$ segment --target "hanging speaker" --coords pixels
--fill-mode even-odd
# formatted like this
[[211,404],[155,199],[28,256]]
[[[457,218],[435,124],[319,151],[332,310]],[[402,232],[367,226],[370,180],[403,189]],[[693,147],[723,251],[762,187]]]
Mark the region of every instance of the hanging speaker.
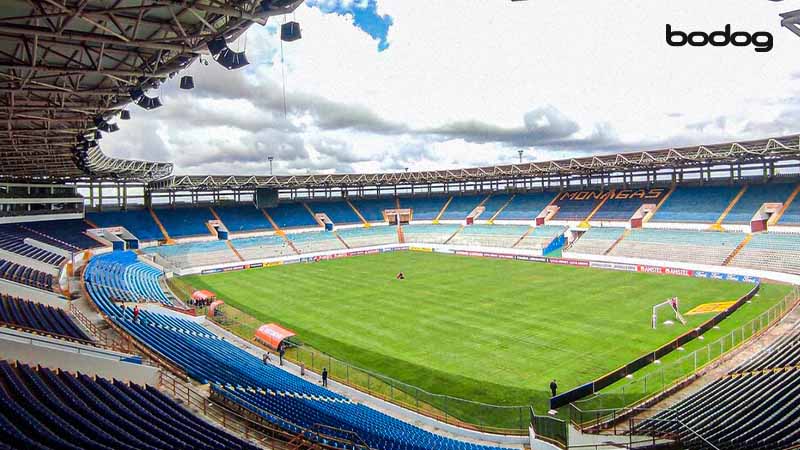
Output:
[[281,40],[288,42],[292,42],[301,39],[300,23],[292,21],[286,23],[281,26]]
[[180,80],[180,88],[186,90],[190,90],[194,88],[194,83],[193,78],[194,77],[186,75],[188,76],[183,76]]
[[137,87],[130,91],[131,98],[136,104],[144,109],[149,110],[158,108],[163,105],[158,97],[148,97],[141,88]]
[[102,139],[102,133],[98,130],[96,130],[94,134],[94,139],[97,140],[98,140]]
[[126,110],[122,110],[120,113],[120,119],[123,120],[130,120],[131,116],[130,111]]
[[208,42],[207,46],[213,58],[221,65],[229,70],[241,68],[249,64],[244,52],[235,52],[228,47],[224,37],[220,36]]

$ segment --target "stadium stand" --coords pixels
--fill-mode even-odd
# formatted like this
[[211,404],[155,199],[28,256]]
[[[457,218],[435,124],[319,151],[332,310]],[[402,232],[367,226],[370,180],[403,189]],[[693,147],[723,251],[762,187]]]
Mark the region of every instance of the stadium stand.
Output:
[[412,208],[413,220],[432,220],[436,218],[444,206],[448,199],[448,197],[440,196],[435,196],[431,197],[403,197],[399,198],[400,208]]
[[578,193],[561,193],[555,204],[560,208],[553,220],[564,220],[577,221],[586,219],[594,209],[598,206],[602,199],[593,197],[589,197],[584,199],[572,198],[570,196]]
[[[654,259],[714,265],[722,265],[727,257],[732,253],[745,237],[742,233],[703,231],[684,231],[660,229],[634,229],[609,252],[609,256],[621,256],[639,258]],[[664,251],[667,247],[670,251]]]
[[26,285],[36,288],[46,290],[52,290],[54,278],[53,275],[10,261],[4,260],[0,260],[0,278]]
[[176,364],[192,378],[204,384],[211,383],[215,392],[222,394],[277,425],[294,432],[300,431],[298,427],[309,428],[313,425],[320,424],[354,432],[372,448],[387,449],[440,449],[477,450],[485,447],[438,436],[387,416],[373,409],[350,402],[347,398],[297,377],[273,365],[263,364],[261,360],[226,340],[218,337],[205,330],[201,332],[196,331],[197,324],[182,319],[151,313],[137,321],[132,320],[131,310],[123,310],[112,301],[103,285],[95,285],[99,275],[135,281],[127,285],[134,297],[151,293],[139,291],[142,285],[157,284],[157,274],[150,273],[140,274],[130,269],[137,266],[136,255],[130,252],[116,252],[92,258],[85,272],[86,285],[91,297],[106,316],[153,350]]
[[287,234],[287,236],[301,253],[309,253],[332,250],[338,250],[346,248],[342,242],[338,239],[334,233],[325,231],[319,232],[308,232]]
[[351,202],[359,211],[366,221],[371,222],[384,222],[383,211],[386,209],[396,209],[395,197],[382,197],[382,198],[372,199],[351,200]]
[[800,225],[800,195],[796,197],[792,203],[786,210],[781,218],[778,223],[782,225]]
[[86,213],[86,218],[93,223],[102,228],[119,226],[125,228],[142,241],[163,240],[164,238],[163,234],[158,227],[147,209],[136,209],[138,210],[116,211],[92,212]]
[[440,219],[447,220],[464,220],[488,195],[454,195],[443,215],[442,215]]
[[6,361],[0,361],[0,402],[2,409],[0,416],[0,435],[2,442],[15,448],[46,449],[155,449],[254,450],[258,448],[218,429],[184,409],[151,386],[141,386],[98,377],[94,379],[79,373],[75,375],[62,371],[55,372],[47,368],[34,368],[18,363],[13,366]]
[[799,343],[800,333],[796,330],[783,337],[726,375],[686,398],[673,407],[641,423],[637,431],[656,435],[679,434],[684,448],[707,449],[711,448],[745,450],[789,448],[800,443],[800,409],[798,405],[800,397],[800,377],[794,368],[800,363]]
[[231,233],[264,230],[271,230],[272,226],[266,218],[261,210],[252,205],[229,205],[225,206],[215,206],[214,210]]
[[515,244],[514,248],[523,249],[545,250],[554,239],[564,234],[569,228],[565,226],[544,225],[535,228],[531,231]]
[[472,225],[465,228],[453,237],[448,243],[455,245],[473,246],[494,247],[512,247],[523,235],[529,231],[530,227],[522,225]]
[[204,235],[209,235],[210,231],[206,223],[210,220],[214,220],[215,218],[208,207],[178,207],[166,209],[153,209],[162,224],[167,231],[170,237],[175,238]]
[[783,203],[788,199],[795,187],[793,184],[767,184],[765,185],[750,185],[747,190],[724,219],[723,223],[745,224],[749,224],[753,216],[764,203]]
[[52,252],[36,247],[25,242],[25,238],[31,238],[31,233],[14,227],[7,226],[0,229],[0,249],[52,265],[59,266],[66,258]]
[[296,254],[287,243],[285,239],[277,235],[269,235],[267,236],[262,236],[231,240],[230,242],[245,260],[258,259],[286,256]]
[[320,227],[315,219],[301,203],[280,203],[277,207],[265,209],[279,228]]
[[662,221],[667,222],[685,222],[714,223],[740,191],[741,187],[678,187],[654,215],[652,222]]
[[629,220],[640,207],[645,204],[658,204],[663,197],[668,192],[669,188],[654,188],[652,189],[625,189],[612,191],[612,195],[593,216],[591,220],[598,220],[625,221]]
[[375,226],[370,228],[351,228],[338,230],[337,232],[342,239],[352,248],[391,244],[398,244],[397,229],[395,226]]
[[754,234],[752,238],[731,261],[732,265],[757,269],[767,269],[800,274],[800,234],[780,234],[768,232]]
[[238,258],[225,241],[208,241],[210,242],[187,243],[176,245],[150,247],[143,249],[143,253],[148,254],[155,254],[165,259],[172,265],[177,268],[184,268],[208,265],[238,262]]
[[526,220],[531,221],[535,219],[539,214],[553,199],[555,194],[551,192],[547,193],[524,193],[516,194],[513,199],[506,208],[501,211],[495,220]]
[[593,227],[588,230],[570,247],[569,251],[582,254],[590,254],[603,255],[619,239],[623,236],[626,228],[616,227]]
[[490,198],[484,203],[485,210],[484,211],[479,218],[481,220],[488,220],[492,218],[499,211],[505,206],[512,197],[512,194],[492,194]]
[[458,225],[443,225],[415,225],[403,226],[404,237],[407,243],[419,243],[442,244],[454,234],[461,227]]
[[20,327],[48,334],[85,341],[91,340],[70,318],[63,310],[49,306],[5,295],[0,295],[0,324],[16,327]]
[[336,201],[325,201],[307,202],[308,206],[316,213],[325,213],[336,225],[362,223],[360,219],[346,201],[342,200]]
[[57,220],[55,221],[33,222],[20,225],[20,228],[26,229],[38,235],[34,239],[40,239],[44,237],[48,243],[51,242],[56,245],[67,250],[76,250],[96,248],[101,245],[99,242],[87,236],[85,232],[92,227],[82,220]]

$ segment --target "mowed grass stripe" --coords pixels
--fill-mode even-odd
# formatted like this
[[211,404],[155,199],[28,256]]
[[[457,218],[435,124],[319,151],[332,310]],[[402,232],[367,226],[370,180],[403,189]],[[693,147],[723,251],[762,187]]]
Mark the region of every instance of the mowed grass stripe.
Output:
[[[266,322],[274,321],[296,330],[303,342],[343,360],[433,392],[496,404],[546,404],[548,380],[556,377],[563,391],[598,377],[663,344],[712,316],[708,315],[688,316],[689,324],[650,330],[651,306],[677,294],[684,311],[706,302],[736,299],[751,289],[750,285],[722,281],[555,266],[536,263],[408,252],[402,252],[185,278],[194,288],[211,289],[228,303]],[[785,291],[778,288],[757,301],[763,303]],[[396,273],[403,271],[407,280],[395,280]]]

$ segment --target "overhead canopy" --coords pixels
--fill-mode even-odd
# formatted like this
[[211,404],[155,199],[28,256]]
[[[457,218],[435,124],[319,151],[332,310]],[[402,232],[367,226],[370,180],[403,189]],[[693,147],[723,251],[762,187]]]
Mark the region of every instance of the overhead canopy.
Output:
[[192,297],[193,300],[199,301],[212,300],[216,298],[216,294],[210,291],[206,290],[198,290],[193,292]]
[[296,335],[294,332],[274,323],[266,324],[258,328],[255,334],[256,339],[257,339],[268,345],[273,349],[277,349],[283,341]]
[[224,304],[224,302],[220,300],[216,300],[211,303],[208,309],[208,316],[214,316],[216,309],[220,306]]

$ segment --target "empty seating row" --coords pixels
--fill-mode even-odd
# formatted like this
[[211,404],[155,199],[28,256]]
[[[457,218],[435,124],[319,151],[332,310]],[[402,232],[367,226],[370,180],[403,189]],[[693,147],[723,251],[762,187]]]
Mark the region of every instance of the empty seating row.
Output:
[[454,245],[472,246],[481,247],[491,247],[512,248],[522,236],[530,230],[530,227],[519,225],[472,225],[466,227],[454,236],[448,243]]
[[687,448],[708,449],[712,448],[746,450],[789,448],[800,443],[800,371],[792,370],[798,360],[798,345],[800,341],[800,334],[797,329],[758,353],[732,371],[672,407],[641,423],[636,432],[657,435],[673,434],[681,436],[681,441]]
[[279,228],[298,228],[303,227],[307,228],[312,227],[320,227],[315,218],[306,208],[302,203],[280,203],[277,207],[265,209],[268,214]]
[[396,199],[392,197],[382,197],[384,198],[370,199],[363,199],[351,200],[351,203],[355,206],[367,222],[383,222],[384,220],[383,211],[389,209],[396,209],[397,207]]
[[337,231],[340,237],[347,243],[350,248],[364,247],[380,245],[397,244],[398,240],[397,230],[395,226],[374,226],[369,228],[355,228],[341,229]]
[[319,232],[313,232],[291,233],[286,235],[301,253],[309,253],[325,251],[345,249],[345,245],[337,237],[333,232],[323,231]]
[[50,264],[56,266],[61,264],[66,258],[60,255],[26,243],[25,239],[33,239],[30,232],[14,227],[6,226],[0,229],[0,249]]
[[652,218],[655,223],[659,221],[670,222],[685,222],[714,223],[721,215],[740,191],[740,187],[677,187]]
[[590,254],[603,255],[617,240],[623,236],[626,228],[616,227],[592,227],[579,237],[577,241],[570,247],[569,251],[582,254]]
[[316,213],[325,213],[332,222],[337,225],[346,224],[352,224],[361,223],[361,220],[349,204],[344,200],[340,200],[336,201],[322,201],[308,202],[309,207]]
[[412,208],[413,220],[433,220],[438,216],[448,199],[448,197],[440,196],[436,196],[432,197],[403,197],[399,199],[400,208]]
[[569,193],[563,193],[555,204],[559,208],[558,212],[554,218],[556,220],[583,221],[594,211],[603,199],[591,196],[585,198],[581,196],[576,196],[572,198]]
[[754,234],[751,240],[734,258],[731,263],[732,265],[757,269],[764,269],[795,273],[800,273],[800,234],[779,234],[767,232]]
[[445,220],[464,220],[482,201],[488,197],[487,195],[454,195],[440,219]]
[[406,243],[418,243],[443,244],[455,233],[459,230],[460,225],[446,225],[411,225],[403,226],[403,231]]
[[39,289],[48,290],[52,290],[54,278],[52,274],[47,273],[19,264],[10,261],[0,260],[0,278],[34,287]]
[[[496,218],[498,220],[526,220],[530,221],[534,220],[553,199],[557,195],[552,192],[546,192],[544,193],[521,193],[514,195],[513,199],[500,213]],[[490,217],[481,216],[482,219],[489,219]]]
[[614,256],[663,260],[713,265],[722,265],[728,256],[732,253],[745,237],[744,233],[654,229],[634,229],[607,254]]
[[767,184],[763,185],[750,185],[724,219],[724,223],[745,224],[749,223],[754,215],[764,203],[783,203],[788,199],[795,187],[795,184]]
[[94,379],[80,373],[76,376],[65,372],[56,372],[46,368],[35,369],[23,364],[12,365],[5,361],[0,361],[0,442],[13,448],[76,450],[80,449],[163,450],[171,449],[236,450],[257,450],[256,446],[248,443],[215,427],[186,410],[152,387],[107,380],[99,377]]
[[543,225],[533,229],[519,241],[514,248],[523,249],[544,250],[558,237],[563,235],[568,229],[569,227],[552,225]]
[[72,220],[59,220],[53,221],[31,222],[20,225],[20,227],[35,233],[33,238],[69,250],[78,250],[95,248],[102,244],[86,235],[85,231],[91,228],[85,221],[77,219]]
[[92,223],[101,228],[114,227],[123,227],[133,234],[142,241],[163,240],[165,237],[158,227],[148,209],[131,209],[133,210],[93,212],[86,213],[86,218]]
[[[203,383],[211,383],[217,391],[232,393],[232,399],[290,431],[299,432],[317,424],[353,431],[373,449],[432,449],[477,450],[483,447],[438,436],[391,418],[375,410],[352,403],[347,398],[291,374],[271,364],[265,364],[258,358],[228,341],[209,334],[190,331],[191,322],[178,318],[152,313],[138,321],[132,321],[127,311],[122,311],[100,286],[95,286],[96,274],[109,272],[129,278],[137,276],[128,268],[136,264],[134,254],[125,251],[93,257],[84,274],[90,296],[102,311],[130,334],[186,371],[189,376]],[[134,296],[139,294],[140,284],[130,283]]]
[[283,237],[276,235],[266,235],[262,236],[236,239],[230,241],[234,247],[245,260],[258,259],[262,259],[294,255],[295,253]]
[[0,323],[21,327],[63,337],[87,341],[91,340],[70,318],[66,312],[60,309],[26,300],[3,295],[0,299]]
[[264,230],[272,229],[271,223],[267,220],[262,210],[257,208],[253,205],[226,205],[224,206],[215,206],[214,210],[231,233]]
[[142,251],[147,254],[156,254],[167,260],[173,266],[179,268],[184,268],[227,263],[238,262],[238,258],[225,241],[207,241],[209,242],[187,243],[177,245],[149,247]]
[[170,237],[175,238],[204,235],[209,235],[210,231],[207,225],[207,221],[215,219],[208,207],[176,207],[174,208],[161,208],[153,210]]

